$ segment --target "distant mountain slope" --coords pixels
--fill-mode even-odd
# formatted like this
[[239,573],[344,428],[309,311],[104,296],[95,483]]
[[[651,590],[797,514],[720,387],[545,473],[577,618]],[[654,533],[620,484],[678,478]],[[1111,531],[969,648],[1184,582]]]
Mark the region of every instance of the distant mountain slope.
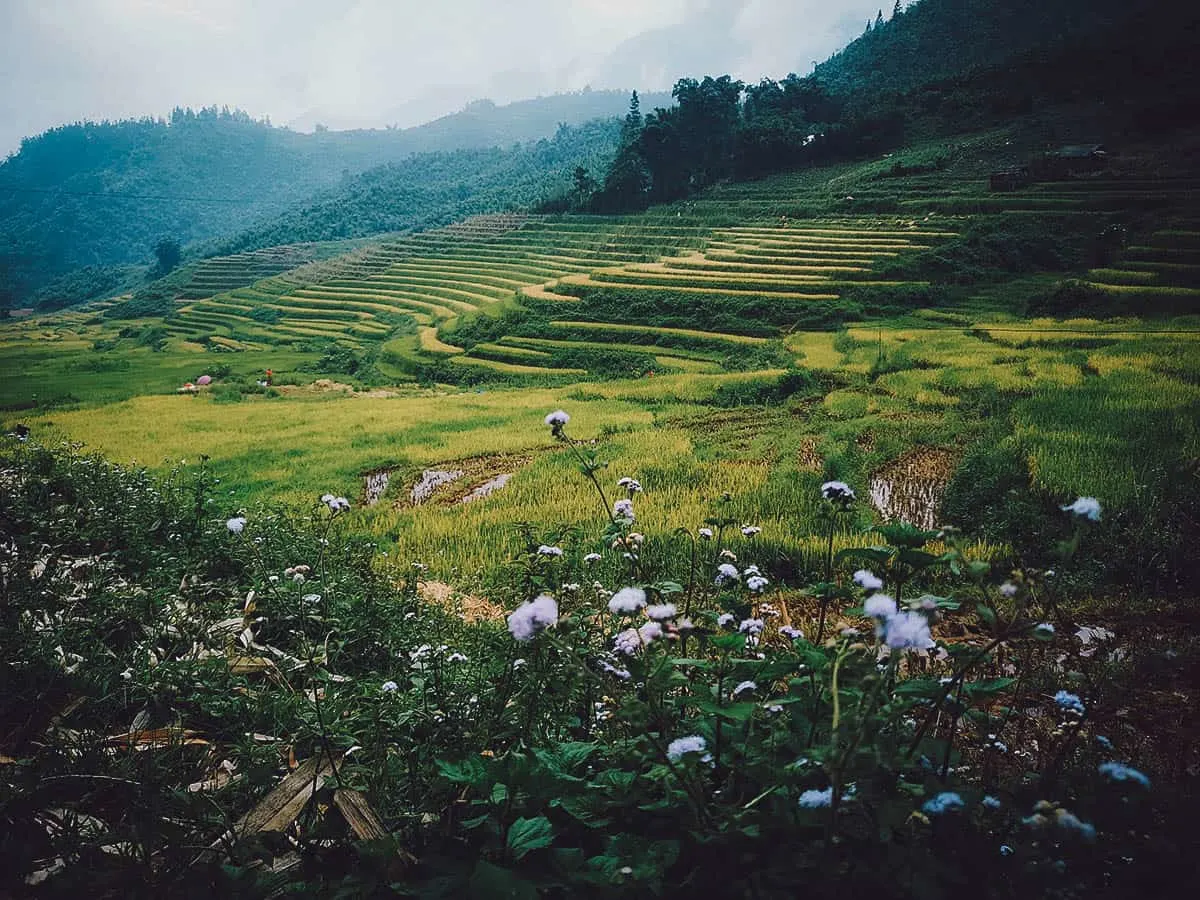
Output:
[[0,295],[14,306],[56,275],[84,266],[141,263],[150,259],[150,246],[161,236],[172,236],[185,243],[226,235],[286,209],[343,178],[413,154],[510,145],[552,136],[560,123],[574,124],[624,113],[629,94],[621,91],[588,91],[499,106],[482,100],[457,113],[416,128],[303,134],[253,121],[245,114],[209,109],[197,113],[177,109],[170,119],[90,123],[63,126],[24,141],[19,152],[0,163]]
[[199,248],[206,254],[227,254],[298,242],[336,240],[411,229],[441,226],[473,214],[504,211],[527,206],[569,188],[571,172],[578,166],[601,172],[615,152],[620,129],[617,119],[598,120],[575,127],[562,126],[553,138],[506,148],[499,147],[421,154],[363,172],[281,213],[228,238],[216,239]]

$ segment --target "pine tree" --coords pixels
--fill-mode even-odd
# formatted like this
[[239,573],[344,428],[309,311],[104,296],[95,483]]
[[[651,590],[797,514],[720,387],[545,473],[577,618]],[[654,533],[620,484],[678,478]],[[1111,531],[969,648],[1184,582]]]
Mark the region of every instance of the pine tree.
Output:
[[900,16],[903,12],[900,0],[895,0],[895,4],[893,9],[892,18],[893,20]]
[[636,90],[632,92],[628,113],[623,122],[621,134],[621,145],[627,145],[637,140],[640,135],[644,125],[643,117],[640,111],[640,99]]
[[875,28],[877,29],[881,27],[884,23],[882,12],[882,8],[878,12],[877,17],[875,21]]

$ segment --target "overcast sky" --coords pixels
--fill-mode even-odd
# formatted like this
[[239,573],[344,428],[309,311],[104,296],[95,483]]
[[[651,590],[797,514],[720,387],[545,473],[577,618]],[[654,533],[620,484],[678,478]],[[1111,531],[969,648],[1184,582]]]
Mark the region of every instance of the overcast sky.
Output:
[[306,131],[317,121],[334,128],[419,124],[484,96],[499,103],[583,87],[656,89],[669,87],[677,77],[730,73],[747,80],[805,72],[860,33],[881,0],[340,0],[0,0],[0,156],[15,149],[22,137],[68,121],[166,114],[175,106],[230,105]]

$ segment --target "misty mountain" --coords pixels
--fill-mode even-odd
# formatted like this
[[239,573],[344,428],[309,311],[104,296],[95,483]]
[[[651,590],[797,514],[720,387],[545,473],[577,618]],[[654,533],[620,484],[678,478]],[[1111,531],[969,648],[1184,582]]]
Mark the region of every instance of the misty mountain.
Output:
[[246,114],[213,108],[197,112],[177,109],[168,120],[151,119],[69,124],[23,141],[18,152],[0,163],[0,293],[9,305],[17,305],[53,277],[77,268],[147,262],[153,242],[166,235],[187,244],[241,231],[361,172],[417,154],[500,147],[552,137],[560,126],[624,114],[629,94],[619,91],[585,91],[498,106],[488,101],[474,102],[459,112],[415,128],[303,134],[250,119]]

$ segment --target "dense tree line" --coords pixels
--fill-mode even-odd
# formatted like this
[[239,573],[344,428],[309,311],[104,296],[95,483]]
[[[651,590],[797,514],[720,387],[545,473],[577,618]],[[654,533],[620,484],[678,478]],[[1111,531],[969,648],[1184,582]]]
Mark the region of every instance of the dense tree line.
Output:
[[584,170],[576,171],[572,189],[544,205],[545,209],[620,212],[678,200],[723,180],[752,178],[806,164],[816,164],[893,145],[902,138],[902,120],[894,115],[856,112],[842,99],[834,96],[820,80],[790,75],[781,81],[766,79],[753,86],[726,76],[678,80],[673,91],[674,105],[642,115],[639,97],[635,92],[622,127],[618,151],[600,182]]

